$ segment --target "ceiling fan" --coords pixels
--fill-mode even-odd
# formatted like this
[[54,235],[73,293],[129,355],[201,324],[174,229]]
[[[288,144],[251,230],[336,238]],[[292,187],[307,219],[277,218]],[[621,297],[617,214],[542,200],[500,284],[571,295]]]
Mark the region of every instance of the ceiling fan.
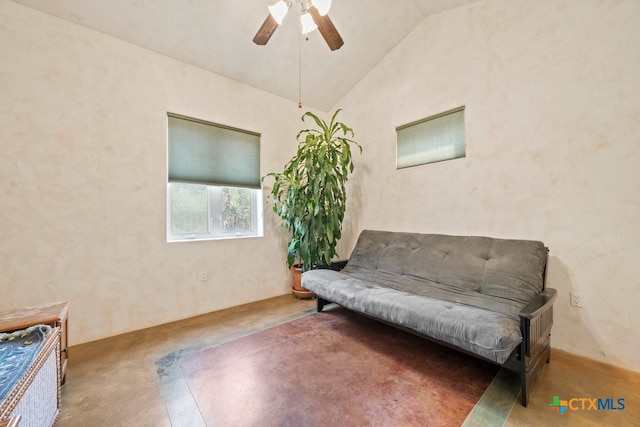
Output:
[[[331,50],[337,50],[345,43],[327,14],[331,4],[331,0],[294,0],[299,4],[300,14],[301,33],[306,35],[317,28]],[[268,7],[269,13],[253,39],[253,42],[259,45],[266,45],[272,35],[278,27],[283,21],[292,4],[292,0],[281,0],[276,3]]]

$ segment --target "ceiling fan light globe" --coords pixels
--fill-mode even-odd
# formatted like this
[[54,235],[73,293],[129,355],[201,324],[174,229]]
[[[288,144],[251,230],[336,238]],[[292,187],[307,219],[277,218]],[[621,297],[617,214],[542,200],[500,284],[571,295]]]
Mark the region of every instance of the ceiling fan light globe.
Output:
[[268,10],[271,15],[280,26],[283,21],[289,10],[289,5],[283,0],[281,0],[273,5],[268,6]]
[[331,6],[331,0],[312,0],[312,4],[318,11],[321,16],[325,16],[328,12]]
[[302,15],[301,16],[301,23],[302,31],[301,29],[302,34],[307,34],[317,29],[317,26],[312,17],[308,12],[307,12]]

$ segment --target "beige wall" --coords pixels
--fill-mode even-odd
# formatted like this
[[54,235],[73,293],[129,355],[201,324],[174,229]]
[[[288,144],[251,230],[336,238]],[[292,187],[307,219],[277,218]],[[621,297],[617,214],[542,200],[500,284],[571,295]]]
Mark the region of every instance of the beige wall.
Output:
[[[551,346],[640,371],[640,328],[640,281],[637,268],[640,245],[640,2],[634,0],[618,1],[566,0],[526,1],[500,0],[483,2],[428,18],[338,104],[346,112],[343,119],[355,129],[358,140],[364,145],[364,155],[356,167],[350,209],[352,234],[343,245],[353,245],[354,234],[363,228],[537,239],[550,246],[549,285],[559,291]],[[461,105],[466,105],[467,158],[395,171],[395,127]],[[569,307],[570,290],[584,293],[584,308]]]
[[[279,169],[295,151],[295,139],[301,113],[296,104],[81,27],[9,2],[0,2],[0,193],[2,200],[0,219],[0,310],[67,299],[71,301],[70,342],[75,344],[286,293],[291,283],[285,266],[283,233],[271,212],[265,212],[265,238],[166,244],[165,218],[166,200],[166,115],[168,111],[262,133],[262,172]],[[200,283],[197,274],[206,269],[210,280]]]

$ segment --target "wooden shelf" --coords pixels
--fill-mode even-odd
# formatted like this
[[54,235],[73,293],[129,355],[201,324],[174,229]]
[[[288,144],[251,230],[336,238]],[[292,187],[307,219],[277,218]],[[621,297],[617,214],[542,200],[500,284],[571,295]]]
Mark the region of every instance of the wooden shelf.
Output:
[[0,332],[9,332],[26,328],[40,324],[48,325],[52,327],[58,327],[60,330],[60,356],[61,378],[61,384],[65,383],[68,360],[68,343],[67,339],[68,321],[68,312],[69,302],[64,301],[46,305],[12,310],[0,312]]

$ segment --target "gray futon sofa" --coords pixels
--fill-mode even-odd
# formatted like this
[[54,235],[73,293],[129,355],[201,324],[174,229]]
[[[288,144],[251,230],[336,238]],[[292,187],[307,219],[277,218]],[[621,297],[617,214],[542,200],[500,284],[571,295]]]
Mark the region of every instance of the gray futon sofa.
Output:
[[543,242],[472,236],[456,236],[363,230],[349,260],[342,270],[318,269],[305,272],[302,277],[302,286],[318,295],[318,311],[331,302],[520,373],[522,405],[527,406],[530,390],[542,367],[550,359],[550,332],[553,321],[552,305],[557,293],[555,289],[544,288],[548,251]]

